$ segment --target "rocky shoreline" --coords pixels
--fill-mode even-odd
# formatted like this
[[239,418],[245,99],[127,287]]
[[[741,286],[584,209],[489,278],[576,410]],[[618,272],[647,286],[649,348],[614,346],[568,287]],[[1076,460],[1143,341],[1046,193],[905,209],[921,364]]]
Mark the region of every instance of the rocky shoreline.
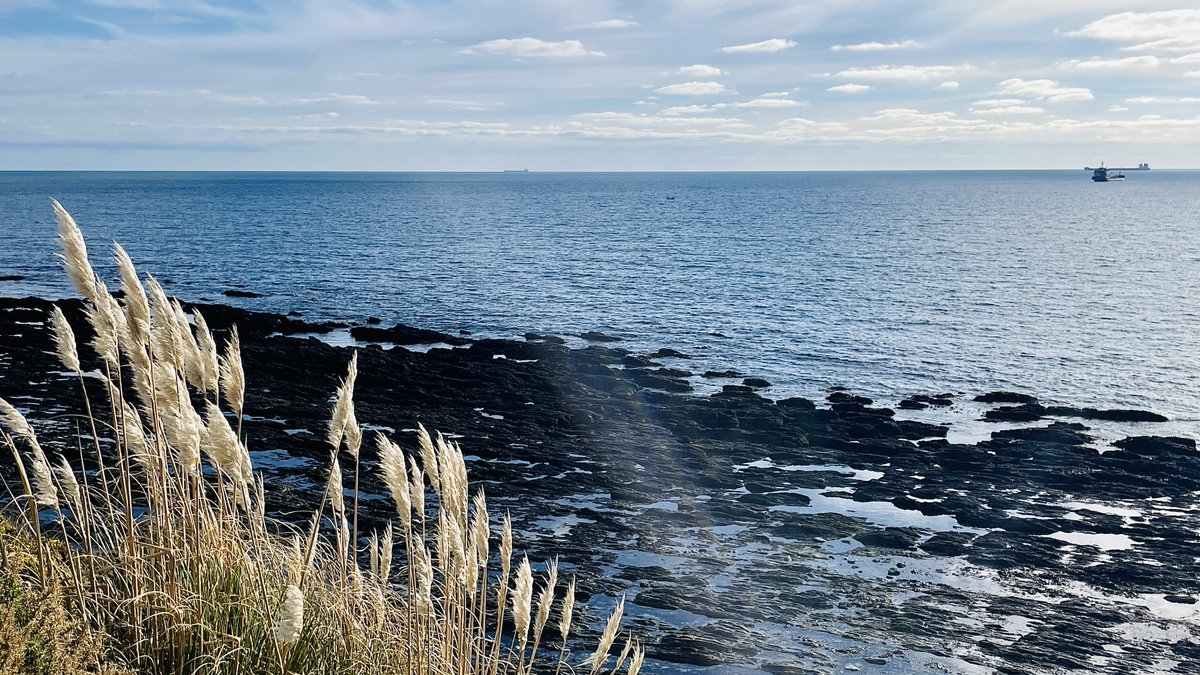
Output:
[[[331,396],[350,352],[317,338],[339,330],[368,345],[359,349],[358,418],[412,448],[416,423],[455,435],[469,457],[472,481],[487,488],[490,502],[512,511],[521,546],[537,560],[557,554],[578,579],[597,616],[622,592],[659,672],[682,672],[718,664],[741,667],[740,672],[821,672],[849,667],[896,673],[940,668],[954,672],[1196,672],[1200,665],[1196,634],[1198,581],[1192,571],[1200,551],[1197,504],[1200,470],[1194,439],[1157,435],[1155,412],[1050,406],[1025,393],[927,394],[897,402],[895,411],[848,391],[830,391],[825,401],[768,398],[770,382],[736,372],[691,372],[688,355],[666,347],[651,354],[633,353],[602,333],[582,333],[591,346],[570,350],[558,336],[527,334],[524,340],[479,339],[398,325],[310,323],[301,318],[196,304],[217,334],[237,323],[248,380],[246,433],[257,469],[264,471],[272,510],[281,517],[308,509],[324,480],[329,448],[323,439]],[[24,406],[50,448],[73,432],[79,385],[59,372],[44,324],[48,301],[0,298],[0,396]],[[984,420],[1026,423],[972,444],[950,442],[947,426],[903,418],[900,412],[949,408],[982,405]],[[1102,420],[1136,424],[1139,433],[1110,443],[1099,441],[1089,426]],[[391,513],[384,499],[366,498],[368,527],[381,526]],[[82,338],[86,333],[78,301],[61,303]],[[693,394],[696,378],[728,383],[711,396]],[[384,494],[368,468],[364,494]]]

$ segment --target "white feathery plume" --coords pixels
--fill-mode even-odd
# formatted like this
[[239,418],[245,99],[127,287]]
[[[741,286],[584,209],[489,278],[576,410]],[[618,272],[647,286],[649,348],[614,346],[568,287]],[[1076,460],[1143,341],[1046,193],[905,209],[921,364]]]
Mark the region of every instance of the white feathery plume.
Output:
[[233,326],[230,330],[230,336],[226,348],[225,356],[220,358],[220,385],[222,393],[230,407],[240,415],[244,409],[245,377],[241,356],[240,338],[237,327]]
[[174,326],[173,335],[177,341],[176,353],[180,355],[181,364],[187,380],[198,390],[204,390],[203,383],[204,374],[202,370],[201,357],[199,348],[181,304],[177,299],[173,299],[171,304]]
[[203,392],[215,394],[219,393],[220,366],[216,342],[206,321],[198,309],[193,309],[192,313],[195,324],[198,366],[201,374],[201,388]]
[[527,641],[531,615],[532,591],[532,574],[527,555],[519,564],[512,593],[512,614],[517,637],[518,636],[522,645]]
[[500,557],[502,568],[502,576],[508,578],[511,568],[511,562],[513,547],[513,540],[511,518],[510,514],[506,512],[502,520],[501,540],[500,549]]
[[554,560],[548,564],[548,572],[545,586],[539,595],[534,626],[535,639],[541,635],[548,621],[553,600],[558,577],[558,561]]
[[351,456],[356,457],[361,443],[362,434],[357,422],[353,401],[354,389],[358,371],[357,364],[357,351],[353,351],[348,366],[347,374],[338,387],[332,412],[330,426],[327,436],[328,441],[336,449],[340,447],[344,438],[347,443],[347,448]]
[[63,252],[59,256],[72,283],[81,296],[94,301],[96,293],[95,284],[96,276],[88,258],[85,240],[80,229],[73,218],[57,200],[51,199],[52,205],[58,221],[58,239]]
[[327,486],[327,490],[332,505],[336,514],[342,514],[345,512],[343,479],[336,452],[331,457],[331,466]]
[[59,503],[50,465],[33,429],[23,415],[7,401],[0,397],[0,419],[14,436],[23,438],[30,447],[32,456],[28,467],[32,480],[34,492],[34,498],[38,505],[57,509]]
[[635,650],[628,669],[627,675],[638,675],[642,667],[645,657],[645,649],[639,645]]
[[75,336],[73,330],[67,321],[64,314],[57,305],[52,305],[50,313],[50,321],[57,354],[66,369],[77,372],[81,372],[80,364]]
[[381,550],[380,561],[380,583],[387,584],[391,576],[394,547],[394,534],[391,522],[389,522],[385,529]]
[[291,645],[298,641],[303,632],[304,622],[304,593],[296,586],[290,583],[286,589],[284,599],[278,619],[274,627],[274,634],[277,641],[282,645]]
[[54,467],[54,471],[58,478],[60,488],[67,500],[69,505],[74,509],[78,509],[81,503],[81,498],[80,487],[75,475],[74,471],[69,462],[65,457],[60,455],[60,464]]
[[409,486],[412,510],[421,521],[425,521],[425,497],[424,474],[415,462],[409,465],[411,477],[411,482]]
[[576,581],[573,576],[562,599],[561,612],[561,616],[559,624],[560,634],[561,639],[565,645],[572,623],[576,592]]
[[472,541],[472,546],[476,554],[475,564],[484,565],[489,558],[489,545],[490,523],[484,491],[480,489],[474,497],[474,516],[472,521],[469,535]]
[[613,673],[618,672],[628,656],[630,651],[633,646],[634,642],[632,634],[629,634],[621,651],[617,658],[616,662],[613,669]]
[[437,457],[432,440],[428,432],[422,424],[418,422],[418,432],[419,448],[424,470],[429,478],[430,484],[436,494],[441,494],[441,477]]
[[119,366],[119,352],[118,347],[120,339],[128,330],[124,315],[119,305],[109,292],[103,282],[97,279],[94,285],[93,303],[85,308],[85,314],[95,333],[91,345],[105,362],[115,371]]
[[379,451],[379,463],[382,479],[394,501],[399,516],[406,531],[411,528],[412,508],[411,497],[407,480],[407,465],[403,452],[398,445],[386,438],[382,433],[376,437]]
[[608,658],[608,654],[617,635],[623,613],[625,600],[623,595],[609,617],[604,631],[599,640],[598,646],[594,653],[582,662],[583,666],[591,666],[593,675],[601,669]]
[[216,468],[225,473],[238,483],[247,484],[252,478],[252,474],[246,472],[243,463],[243,449],[234,431],[218,406],[210,401],[206,403],[206,428],[204,448]]
[[115,259],[122,278],[122,288],[124,292],[124,307],[131,338],[140,346],[148,341],[150,324],[150,311],[148,299],[144,288],[139,278],[131,258],[122,246],[114,242]]
[[151,322],[150,341],[155,360],[165,362],[176,368],[181,368],[180,357],[176,352],[179,341],[175,335],[176,325],[173,307],[161,285],[153,275],[147,275],[146,286],[149,293],[151,311]]
[[123,422],[125,447],[131,458],[148,472],[154,470],[154,466],[150,460],[150,447],[143,427],[141,418],[136,409],[129,402],[123,401]]

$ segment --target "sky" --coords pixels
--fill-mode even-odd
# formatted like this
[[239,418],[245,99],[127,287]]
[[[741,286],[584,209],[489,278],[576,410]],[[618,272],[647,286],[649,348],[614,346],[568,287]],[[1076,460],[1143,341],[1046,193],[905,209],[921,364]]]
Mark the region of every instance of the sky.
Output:
[[815,170],[1063,168],[1148,162],[1155,168],[1200,168],[1200,7],[1197,0],[657,0],[0,0],[0,170],[537,170]]

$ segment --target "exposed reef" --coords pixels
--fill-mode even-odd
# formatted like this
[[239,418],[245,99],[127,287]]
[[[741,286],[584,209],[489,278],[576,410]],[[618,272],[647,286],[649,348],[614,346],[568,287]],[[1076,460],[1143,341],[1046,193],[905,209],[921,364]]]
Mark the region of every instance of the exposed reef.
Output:
[[[1156,435],[1154,412],[1053,406],[1021,392],[917,395],[898,402],[898,412],[850,391],[831,391],[824,401],[766,398],[772,383],[735,371],[692,373],[687,355],[667,347],[650,354],[632,353],[601,332],[581,332],[589,346],[572,350],[561,337],[529,333],[524,340],[474,339],[410,327],[317,323],[218,305],[196,305],[218,335],[237,323],[248,381],[246,435],[258,469],[265,471],[273,513],[285,518],[319,494],[330,449],[323,439],[331,395],[349,357],[349,348],[331,346],[316,336],[347,327],[360,347],[357,417],[412,448],[416,423],[454,434],[468,456],[473,483],[487,487],[490,502],[511,510],[524,547],[538,560],[555,553],[578,574],[582,591],[599,608],[627,592],[637,630],[650,636],[649,654],[662,662],[697,665],[733,664],[779,673],[890,666],[893,672],[937,668],[959,671],[968,663],[1009,673],[1067,670],[1120,673],[1200,669],[1189,617],[1196,617],[1197,495],[1200,491],[1200,459],[1192,439]],[[0,299],[0,395],[28,409],[47,446],[66,449],[79,389],[48,353],[47,301]],[[1001,423],[988,439],[972,444],[950,442],[946,425],[908,419],[903,413],[949,409],[978,403],[985,419]],[[1137,423],[1140,433],[1106,444],[1080,420]],[[384,499],[366,498],[367,527],[381,526],[391,514]],[[706,377],[740,380],[711,395],[697,395],[692,388]],[[85,343],[79,302],[60,302]],[[370,467],[364,473],[366,495],[384,494]]]

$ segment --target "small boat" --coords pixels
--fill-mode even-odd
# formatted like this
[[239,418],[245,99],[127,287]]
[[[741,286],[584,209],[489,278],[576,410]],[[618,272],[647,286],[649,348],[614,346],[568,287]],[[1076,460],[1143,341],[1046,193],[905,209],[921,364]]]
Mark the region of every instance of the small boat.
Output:
[[1122,181],[1126,178],[1120,169],[1107,169],[1102,163],[1099,168],[1092,169],[1093,171],[1092,180],[1095,182],[1107,182]]

